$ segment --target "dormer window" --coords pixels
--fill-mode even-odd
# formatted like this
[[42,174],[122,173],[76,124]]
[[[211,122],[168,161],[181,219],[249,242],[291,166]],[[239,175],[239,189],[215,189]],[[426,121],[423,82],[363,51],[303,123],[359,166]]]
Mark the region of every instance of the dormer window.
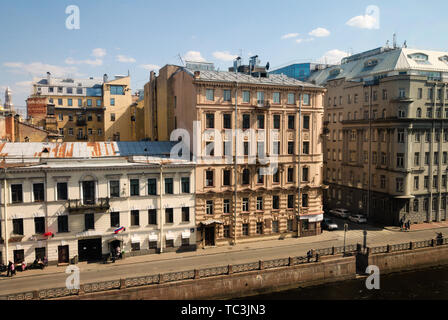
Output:
[[421,64],[430,64],[430,62],[428,60],[428,55],[421,53],[416,53],[408,55],[408,57],[416,62],[416,63]]
[[448,56],[446,55],[439,58],[440,61],[441,59],[441,61],[446,63],[447,65],[448,63]]
[[378,60],[376,59],[371,59],[369,60],[364,63],[364,67],[366,68],[370,68],[376,66],[378,64]]

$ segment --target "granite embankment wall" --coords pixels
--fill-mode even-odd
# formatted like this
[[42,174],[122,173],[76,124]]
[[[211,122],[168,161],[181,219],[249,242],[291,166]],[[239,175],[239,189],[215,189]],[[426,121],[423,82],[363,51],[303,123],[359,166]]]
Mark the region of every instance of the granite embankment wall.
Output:
[[75,299],[84,300],[88,299],[115,300],[121,299],[126,300],[171,300],[218,299],[233,298],[298,287],[308,285],[352,279],[356,277],[355,255],[350,257],[336,257],[316,262],[269,269],[264,270],[261,262],[261,270],[251,271],[176,282],[146,286],[121,289],[66,297],[61,299]]

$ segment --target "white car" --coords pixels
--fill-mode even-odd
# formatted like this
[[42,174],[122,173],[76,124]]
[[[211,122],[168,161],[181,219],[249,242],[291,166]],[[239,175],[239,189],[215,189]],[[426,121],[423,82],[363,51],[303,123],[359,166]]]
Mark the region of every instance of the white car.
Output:
[[361,224],[366,223],[367,223],[367,219],[362,215],[356,214],[358,215],[353,215],[349,217],[349,220],[353,222]]
[[342,218],[348,218],[350,216],[350,212],[346,209],[333,209],[335,210],[330,210],[329,213]]

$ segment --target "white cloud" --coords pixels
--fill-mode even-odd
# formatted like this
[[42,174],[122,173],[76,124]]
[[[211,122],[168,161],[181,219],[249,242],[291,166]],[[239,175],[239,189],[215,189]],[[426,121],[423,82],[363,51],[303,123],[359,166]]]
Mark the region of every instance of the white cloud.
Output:
[[33,62],[29,64],[24,63],[20,62],[7,62],[3,64],[6,67],[11,69],[11,72],[22,74],[30,74],[33,76],[42,76],[46,74],[46,72],[50,72],[53,76],[58,77],[63,77],[69,75],[79,76],[80,75],[77,71],[77,67],[64,67],[53,65],[45,64],[41,62]]
[[340,63],[342,59],[343,58],[348,56],[348,53],[337,49],[333,49],[325,53],[323,57],[319,60],[320,63],[335,64],[340,64]]
[[346,24],[352,27],[355,27],[365,29],[378,29],[377,25],[378,25],[377,21],[374,16],[364,15],[360,15],[362,16],[357,16],[350,19]]
[[200,52],[196,51],[188,51],[183,58],[184,58],[184,60],[188,61],[201,62],[205,62],[206,60],[202,57]]
[[101,48],[97,48],[92,51],[92,56],[93,56],[97,58],[101,58],[105,56],[106,54],[106,49]]
[[149,71],[156,71],[160,69],[160,66],[151,64],[148,64],[144,65],[140,65],[140,67]]
[[284,35],[280,38],[282,39],[285,39],[294,38],[299,36],[299,33],[289,33]]
[[330,31],[327,30],[327,29],[319,27],[313,30],[309,33],[310,36],[319,37],[326,37],[330,35]]
[[310,42],[314,40],[314,38],[310,38],[306,39],[296,39],[295,41],[298,43],[306,42]]
[[227,51],[217,51],[213,53],[213,55],[216,59],[224,61],[232,61],[238,57],[238,55],[233,55],[231,54]]
[[137,61],[134,58],[125,56],[123,55],[117,55],[117,57],[116,57],[118,62],[127,63],[134,63]]
[[103,64],[103,60],[101,59],[89,60],[91,59],[83,60],[76,60],[70,57],[65,60],[66,65],[67,64],[72,65],[78,65],[85,64],[93,66],[100,66]]

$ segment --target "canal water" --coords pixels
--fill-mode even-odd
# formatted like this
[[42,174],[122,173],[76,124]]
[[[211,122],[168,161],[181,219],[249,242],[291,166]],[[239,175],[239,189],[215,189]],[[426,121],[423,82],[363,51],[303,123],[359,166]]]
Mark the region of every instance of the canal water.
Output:
[[430,268],[414,271],[394,273],[385,275],[380,275],[380,290],[368,290],[365,285],[366,279],[362,278],[341,282],[310,287],[301,288],[243,298],[249,300],[255,299],[258,300],[387,300],[391,299],[400,300],[448,300],[448,264],[447,266]]

